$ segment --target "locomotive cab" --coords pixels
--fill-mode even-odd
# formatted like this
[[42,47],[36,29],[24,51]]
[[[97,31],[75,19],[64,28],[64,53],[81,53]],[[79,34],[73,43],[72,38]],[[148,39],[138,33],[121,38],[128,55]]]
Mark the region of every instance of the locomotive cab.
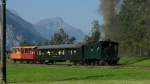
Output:
[[100,55],[104,57],[101,57],[105,59],[104,60],[110,65],[117,64],[118,60],[119,60],[118,55],[118,43],[114,42],[108,42],[110,41],[106,42],[108,41],[102,43],[102,55]]

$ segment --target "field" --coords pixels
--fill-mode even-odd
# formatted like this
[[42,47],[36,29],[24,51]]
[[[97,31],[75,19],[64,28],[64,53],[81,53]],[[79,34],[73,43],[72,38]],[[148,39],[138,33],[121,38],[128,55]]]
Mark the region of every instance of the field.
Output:
[[150,60],[146,58],[144,58],[137,61],[125,60],[124,59],[119,62],[122,63],[127,63],[124,61],[130,61],[130,62],[125,65],[111,66],[76,66],[58,65],[46,65],[28,64],[8,64],[7,67],[8,76],[7,74],[8,82],[8,83],[13,84],[101,84],[99,83],[104,84],[149,84],[150,82]]

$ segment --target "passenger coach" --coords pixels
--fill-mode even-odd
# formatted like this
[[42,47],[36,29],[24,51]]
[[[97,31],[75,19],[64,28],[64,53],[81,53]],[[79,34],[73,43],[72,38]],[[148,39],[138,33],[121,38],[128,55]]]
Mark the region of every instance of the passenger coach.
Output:
[[37,49],[37,61],[41,63],[49,63],[49,62],[53,64],[54,62],[59,61],[67,61],[65,60],[73,61],[77,61],[82,59],[82,52],[83,54],[82,46],[84,45],[78,44],[63,44],[59,45],[54,45],[42,46],[38,46]]
[[14,62],[18,61],[22,63],[25,62],[29,63],[30,62],[34,62],[36,59],[36,49],[35,51],[36,47],[37,46],[21,46],[19,47],[13,47],[12,51],[11,52],[10,57]]

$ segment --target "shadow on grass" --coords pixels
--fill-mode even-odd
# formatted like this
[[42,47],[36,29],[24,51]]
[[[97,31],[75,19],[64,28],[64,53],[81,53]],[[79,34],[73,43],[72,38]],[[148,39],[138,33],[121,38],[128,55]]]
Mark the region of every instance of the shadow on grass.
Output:
[[67,78],[62,80],[58,80],[61,81],[74,80],[81,80],[94,79],[103,78],[108,77],[112,77],[112,75],[110,74],[106,75],[95,75],[91,76],[79,77],[75,77]]

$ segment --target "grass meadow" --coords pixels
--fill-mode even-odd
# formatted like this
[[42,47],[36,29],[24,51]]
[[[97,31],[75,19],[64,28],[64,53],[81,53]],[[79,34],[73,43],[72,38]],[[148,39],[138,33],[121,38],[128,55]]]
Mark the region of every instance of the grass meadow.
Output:
[[[30,64],[8,64],[7,67],[7,80],[8,84],[149,84],[150,82],[150,59],[146,58],[138,59],[140,58],[132,58],[130,59],[121,59],[119,63],[121,63],[123,64],[124,65],[113,66],[76,66],[58,65],[48,65]],[[138,61],[133,60],[131,63],[131,59],[135,59],[140,60]],[[124,61],[128,61],[128,63],[126,62]],[[123,63],[127,63],[125,64],[124,64]]]

